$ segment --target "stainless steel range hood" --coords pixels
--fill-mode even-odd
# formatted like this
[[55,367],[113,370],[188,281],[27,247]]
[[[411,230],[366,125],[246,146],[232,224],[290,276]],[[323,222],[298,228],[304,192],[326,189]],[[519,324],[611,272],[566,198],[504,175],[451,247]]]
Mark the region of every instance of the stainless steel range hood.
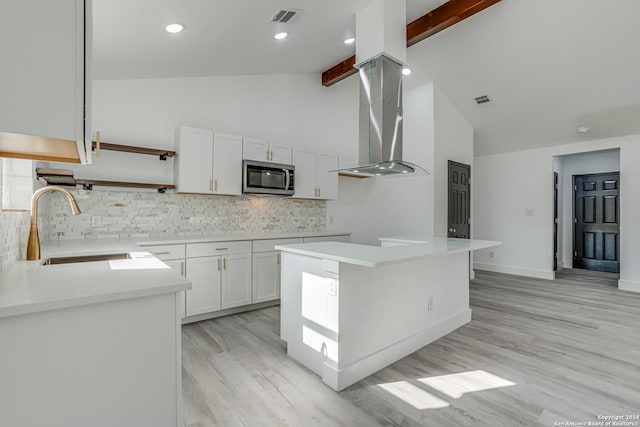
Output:
[[[357,15],[357,40],[364,40],[356,49],[356,56],[368,58],[358,63],[360,84],[359,127],[359,166],[337,170],[341,172],[361,176],[401,176],[409,174],[429,174],[426,170],[419,166],[403,159],[403,65],[400,58],[406,57],[406,46],[404,28],[406,16],[403,5],[396,0],[377,0]],[[388,19],[390,12],[400,10],[400,16],[395,19]],[[381,45],[370,44],[369,40],[385,39]],[[393,38],[389,39],[388,34],[398,39],[397,43]]]

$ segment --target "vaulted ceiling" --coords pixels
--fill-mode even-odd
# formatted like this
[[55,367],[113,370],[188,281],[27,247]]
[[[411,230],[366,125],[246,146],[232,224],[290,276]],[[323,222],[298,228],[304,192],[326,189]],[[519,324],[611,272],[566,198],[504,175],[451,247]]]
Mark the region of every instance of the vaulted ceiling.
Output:
[[[404,83],[409,88],[433,81],[471,123],[475,130],[476,155],[525,149],[585,140],[640,133],[640,55],[636,54],[640,33],[635,18],[640,15],[640,2],[632,0],[504,0],[478,14],[409,48],[407,58],[414,73]],[[342,40],[355,32],[355,13],[371,0],[189,0],[94,0],[94,66],[96,79],[115,79],[275,73],[319,73],[354,53],[354,47],[345,45]],[[296,8],[304,11],[297,20],[285,26],[290,36],[280,43],[271,37],[280,27],[268,19],[281,8]],[[407,23],[442,4],[445,0],[407,0]],[[164,24],[175,21],[184,23],[187,29],[177,36],[163,32]],[[488,95],[492,102],[478,107],[473,100],[478,95]],[[578,126],[587,126],[590,130],[586,135],[575,132]]]

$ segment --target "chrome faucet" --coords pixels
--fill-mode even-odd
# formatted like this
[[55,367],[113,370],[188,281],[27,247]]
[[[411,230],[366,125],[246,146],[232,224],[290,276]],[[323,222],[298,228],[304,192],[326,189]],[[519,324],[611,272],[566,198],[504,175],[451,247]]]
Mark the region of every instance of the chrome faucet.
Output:
[[73,215],[77,215],[81,213],[81,211],[73,195],[68,190],[58,187],[44,187],[34,192],[31,201],[31,207],[30,230],[28,239],[27,254],[27,260],[40,260],[40,242],[38,233],[37,220],[38,201],[42,194],[53,191],[57,191],[63,193],[67,198],[71,206]]

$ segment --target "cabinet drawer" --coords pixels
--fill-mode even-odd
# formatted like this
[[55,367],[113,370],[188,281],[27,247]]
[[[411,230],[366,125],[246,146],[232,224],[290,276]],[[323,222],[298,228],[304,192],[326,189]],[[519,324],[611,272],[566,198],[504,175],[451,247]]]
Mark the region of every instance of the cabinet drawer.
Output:
[[227,242],[191,243],[186,245],[186,254],[187,258],[211,256],[239,253],[251,253],[251,241],[229,241]]
[[303,243],[303,238],[288,238],[286,239],[273,239],[257,240],[253,241],[253,251],[254,253],[275,251],[274,246],[279,245],[285,245],[292,244]]
[[350,243],[351,239],[350,240],[350,235],[332,235],[334,236],[311,237],[304,237],[304,243],[327,242],[341,242]]
[[185,255],[185,244],[172,244],[170,245],[156,245],[150,246],[140,245],[145,249],[160,260],[175,260],[184,259]]

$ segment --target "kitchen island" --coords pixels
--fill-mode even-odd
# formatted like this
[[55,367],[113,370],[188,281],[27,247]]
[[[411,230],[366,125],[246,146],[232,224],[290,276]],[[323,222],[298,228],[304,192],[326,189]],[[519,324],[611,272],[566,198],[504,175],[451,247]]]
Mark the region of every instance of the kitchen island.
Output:
[[[180,294],[191,287],[189,281],[134,243],[125,241],[108,242],[96,240],[59,244],[43,248],[43,260],[19,262],[0,275],[0,426],[50,426],[54,427],[93,426],[142,426],[173,427],[181,425],[181,331],[179,314]],[[56,265],[41,265],[49,257],[60,258],[54,262],[73,256],[72,263]]]
[[495,246],[501,242],[476,240],[410,237],[383,239],[383,246],[371,246],[337,242],[328,242],[275,246],[282,251],[281,337],[287,344],[287,354],[321,376],[324,382],[335,390],[341,390],[462,326],[472,320],[469,305],[469,252]]

